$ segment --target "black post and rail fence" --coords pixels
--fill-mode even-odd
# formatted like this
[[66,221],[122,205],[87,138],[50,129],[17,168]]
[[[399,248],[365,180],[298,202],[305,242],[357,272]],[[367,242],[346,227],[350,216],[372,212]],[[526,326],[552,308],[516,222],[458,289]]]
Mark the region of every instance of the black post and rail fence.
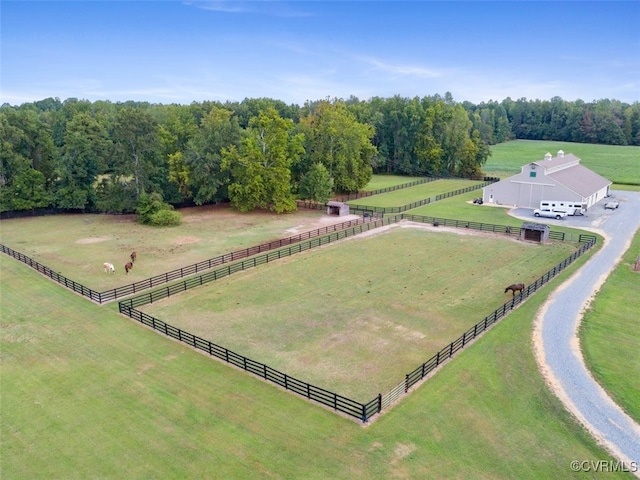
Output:
[[[0,251],[30,266],[65,287],[100,304],[135,294],[139,292],[205,271],[223,264],[233,262],[256,255],[262,252],[279,249],[284,246],[302,242],[311,238],[320,237],[329,233],[345,230],[355,225],[377,221],[386,213],[399,213],[435,201],[478,189],[499,179],[485,177],[485,182],[472,186],[436,196],[433,201],[429,198],[401,207],[384,208],[358,205],[349,207],[354,211],[363,213],[363,218],[331,225],[293,236],[277,240],[212,258],[184,267],[160,274],[137,282],[100,292],[89,288],[72,280],[23,254],[4,245],[0,244]],[[299,206],[303,208],[325,209],[324,205],[311,202],[298,202]],[[394,187],[395,189],[413,186],[415,182]],[[418,182],[431,181],[434,179],[423,179]]]
[[[500,180],[498,178],[490,177],[485,177],[483,182],[474,185],[424,199],[401,206],[397,207],[377,207],[359,204],[349,204],[350,212],[367,213],[374,213],[378,216],[393,213],[397,214],[447,198],[480,189]],[[431,181],[437,180],[439,178],[432,178],[386,188],[370,192],[365,192],[357,194],[352,194],[353,198],[359,198],[366,197],[413,186]],[[296,205],[300,208],[323,210],[327,207],[324,203],[298,200]],[[351,196],[344,196],[341,201],[347,201],[351,199]]]
[[[378,220],[362,223],[328,235],[322,236],[230,265],[164,288],[119,302],[119,312],[161,333],[227,362],[304,397],[362,422],[366,422],[404,395],[415,385],[431,373],[440,365],[458,352],[564,270],[596,243],[596,236],[581,233],[578,239],[580,247],[572,254],[522,291],[411,372],[397,385],[384,394],[380,394],[367,403],[362,403],[295,378],[270,367],[161,321],[135,308],[237,272],[339,240],[375,228],[405,219],[410,221],[445,225],[460,228],[467,228],[512,234],[512,227],[413,215],[397,215]],[[0,244],[0,251],[26,264],[71,290],[99,302],[99,293],[67,278],[13,249]],[[563,232],[550,232],[550,237],[565,240]]]
[[223,264],[229,263],[267,251],[273,250],[312,238],[317,237],[372,221],[366,217],[330,225],[289,237],[272,241],[262,244],[215,257],[187,266],[157,275],[137,282],[101,292],[91,289],[60,274],[41,264],[27,256],[4,245],[0,244],[0,251],[30,266],[46,276],[72,290],[100,304],[121,298],[207,270]]
[[[579,236],[580,248],[523,290],[438,352],[411,372],[397,385],[384,394],[380,394],[365,404],[289,376],[266,365],[238,354],[204,339],[200,338],[135,309],[137,307],[171,295],[170,291],[164,289],[119,302],[119,312],[168,336],[234,365],[317,403],[365,423],[408,393],[410,389],[422,380],[496,323],[569,266],[596,243],[596,236],[584,234]],[[182,281],[173,294],[191,288]],[[286,256],[306,250],[285,250]],[[226,276],[242,268],[221,273]],[[411,221],[419,221],[420,217],[412,216]],[[404,216],[396,216],[392,220],[399,221]],[[216,280],[214,275],[208,281]],[[193,288],[201,283],[193,283]]]

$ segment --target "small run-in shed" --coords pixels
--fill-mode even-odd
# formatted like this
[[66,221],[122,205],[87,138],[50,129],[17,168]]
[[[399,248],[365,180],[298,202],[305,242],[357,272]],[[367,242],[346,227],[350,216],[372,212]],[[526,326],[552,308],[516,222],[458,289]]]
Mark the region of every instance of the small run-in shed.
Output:
[[326,203],[327,209],[327,215],[336,215],[340,216],[349,215],[349,206],[345,203],[334,201],[330,201]]
[[521,240],[526,241],[533,241],[543,243],[547,241],[549,236],[549,227],[548,225],[533,223],[523,223],[521,229],[520,234]]

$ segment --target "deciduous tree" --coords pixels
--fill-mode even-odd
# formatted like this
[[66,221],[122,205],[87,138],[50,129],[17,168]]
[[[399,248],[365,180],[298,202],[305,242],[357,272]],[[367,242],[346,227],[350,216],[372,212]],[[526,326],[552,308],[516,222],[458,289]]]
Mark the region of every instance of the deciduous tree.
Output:
[[223,168],[231,173],[231,183],[229,187],[229,196],[233,206],[244,212],[258,208],[262,208],[281,213],[295,210],[296,206],[291,187],[291,164],[303,153],[303,135],[293,133],[293,121],[280,117],[275,108],[270,108],[250,120],[248,134],[241,142],[239,148],[232,146],[223,151]]

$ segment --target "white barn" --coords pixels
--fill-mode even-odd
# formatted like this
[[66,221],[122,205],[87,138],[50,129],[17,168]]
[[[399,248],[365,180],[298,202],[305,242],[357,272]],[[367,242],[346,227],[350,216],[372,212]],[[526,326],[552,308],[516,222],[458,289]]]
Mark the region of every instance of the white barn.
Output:
[[548,152],[543,159],[523,166],[520,173],[508,178],[487,186],[483,188],[483,202],[529,208],[539,208],[541,201],[554,201],[580,203],[585,210],[600,201],[608,195],[610,186],[612,182],[585,167],[580,164],[580,159],[572,154],[565,154],[561,149],[555,158]]

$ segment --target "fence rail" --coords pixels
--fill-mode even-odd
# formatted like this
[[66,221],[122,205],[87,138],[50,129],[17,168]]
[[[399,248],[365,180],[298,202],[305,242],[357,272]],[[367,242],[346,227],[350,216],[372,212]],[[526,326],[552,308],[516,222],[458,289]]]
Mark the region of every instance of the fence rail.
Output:
[[[595,245],[596,237],[592,235],[580,235],[581,245],[579,249],[543,275],[521,292],[516,295],[511,299],[464,333],[414,370],[406,375],[404,385],[406,393],[413,386],[438,367],[444,361],[450,358],[461,349],[523,302],[531,295],[541,288],[570,265],[589,249]],[[383,398],[398,398],[398,387],[394,387],[389,393],[384,395]]]
[[256,255],[262,252],[273,250],[327,234],[372,221],[372,217],[366,217],[330,225],[285,238],[276,240],[211,258],[194,264],[167,272],[130,284],[99,292],[67,278],[57,273],[27,256],[4,245],[0,244],[0,251],[28,265],[66,287],[100,304],[137,293],[145,290],[205,271],[218,266]]
[[343,202],[375,195],[386,193],[419,185],[431,182],[445,178],[440,176],[430,176],[406,183],[392,186],[380,189],[337,196],[335,200]]
[[449,192],[424,199],[398,207],[380,207],[357,204],[349,204],[350,209],[365,211],[371,211],[383,214],[396,213],[401,213],[433,202],[479,189],[491,184],[498,180],[494,178],[489,178],[489,179],[475,185],[459,189]]
[[136,307],[151,303],[202,285],[228,276],[235,273],[299,253],[314,248],[324,245],[386,225],[399,221],[402,217],[392,216],[381,219],[364,222],[360,222],[356,225],[333,233],[315,237],[309,240],[297,243],[250,258],[200,275],[191,277],[181,282],[173,284],[161,289],[151,291],[122,301],[129,306]]
[[[384,394],[379,394],[367,403],[361,403],[343,396],[289,376],[266,365],[255,361],[167,324],[134,308],[136,306],[150,303],[149,298],[154,292],[120,302],[118,311],[167,335],[254,374],[308,399],[331,408],[365,423],[398,400],[414,386],[497,322],[570,265],[596,243],[596,236],[581,233],[579,238],[580,248],[546,273],[525,289],[465,332],[459,337],[405,376],[404,380]],[[407,215],[400,215],[374,223],[388,224],[403,219]],[[176,285],[176,293],[191,288],[183,283]],[[485,228],[487,224],[475,224],[475,226],[466,226],[462,228]],[[223,272],[225,276],[231,273],[231,267],[243,269],[236,264],[229,267],[229,273]],[[408,216],[412,219],[429,219],[429,217]],[[161,298],[165,298],[164,290],[160,290]],[[498,226],[493,225],[491,231],[495,231]],[[265,257],[264,262],[268,261],[269,252]],[[294,253],[287,251],[287,256]]]
[[10,256],[27,265],[69,289],[99,303],[100,293],[70,279],[56,272],[25,255],[4,245],[0,244],[0,250],[1,252]]
[[[588,234],[579,234],[580,248],[511,299],[411,372],[405,375],[403,382],[366,403],[361,403],[287,375],[270,367],[168,324],[134,308],[249,268],[313,248],[404,219],[426,223],[436,223],[448,226],[514,234],[509,226],[488,224],[448,219],[403,214],[366,222],[358,220],[357,224],[336,232],[304,241],[250,258],[164,288],[119,302],[119,312],[168,336],[245,370],[306,398],[364,422],[370,419],[399,399],[446,360],[450,358],[569,266],[596,243],[596,236]],[[66,287],[97,302],[101,302],[100,293],[90,289],[59,274],[19,252],[0,244],[0,251],[26,264]],[[563,232],[550,232],[550,237],[565,240]],[[167,272],[166,279],[171,278],[172,272]],[[315,235],[309,232],[301,235]]]
[[119,312],[165,335],[207,353],[212,356],[224,361],[306,398],[364,422],[367,420],[371,407],[338,394],[321,388],[288,375],[260,362],[251,359],[235,352],[166,323],[152,316],[131,307],[123,302],[119,302]]
[[220,265],[256,255],[260,253],[277,249],[282,247],[341,230],[370,221],[370,218],[361,218],[327,226],[285,238],[272,241],[212,258],[184,267],[154,276],[147,279],[100,293],[100,303],[131,295],[142,291],[211,269]]

